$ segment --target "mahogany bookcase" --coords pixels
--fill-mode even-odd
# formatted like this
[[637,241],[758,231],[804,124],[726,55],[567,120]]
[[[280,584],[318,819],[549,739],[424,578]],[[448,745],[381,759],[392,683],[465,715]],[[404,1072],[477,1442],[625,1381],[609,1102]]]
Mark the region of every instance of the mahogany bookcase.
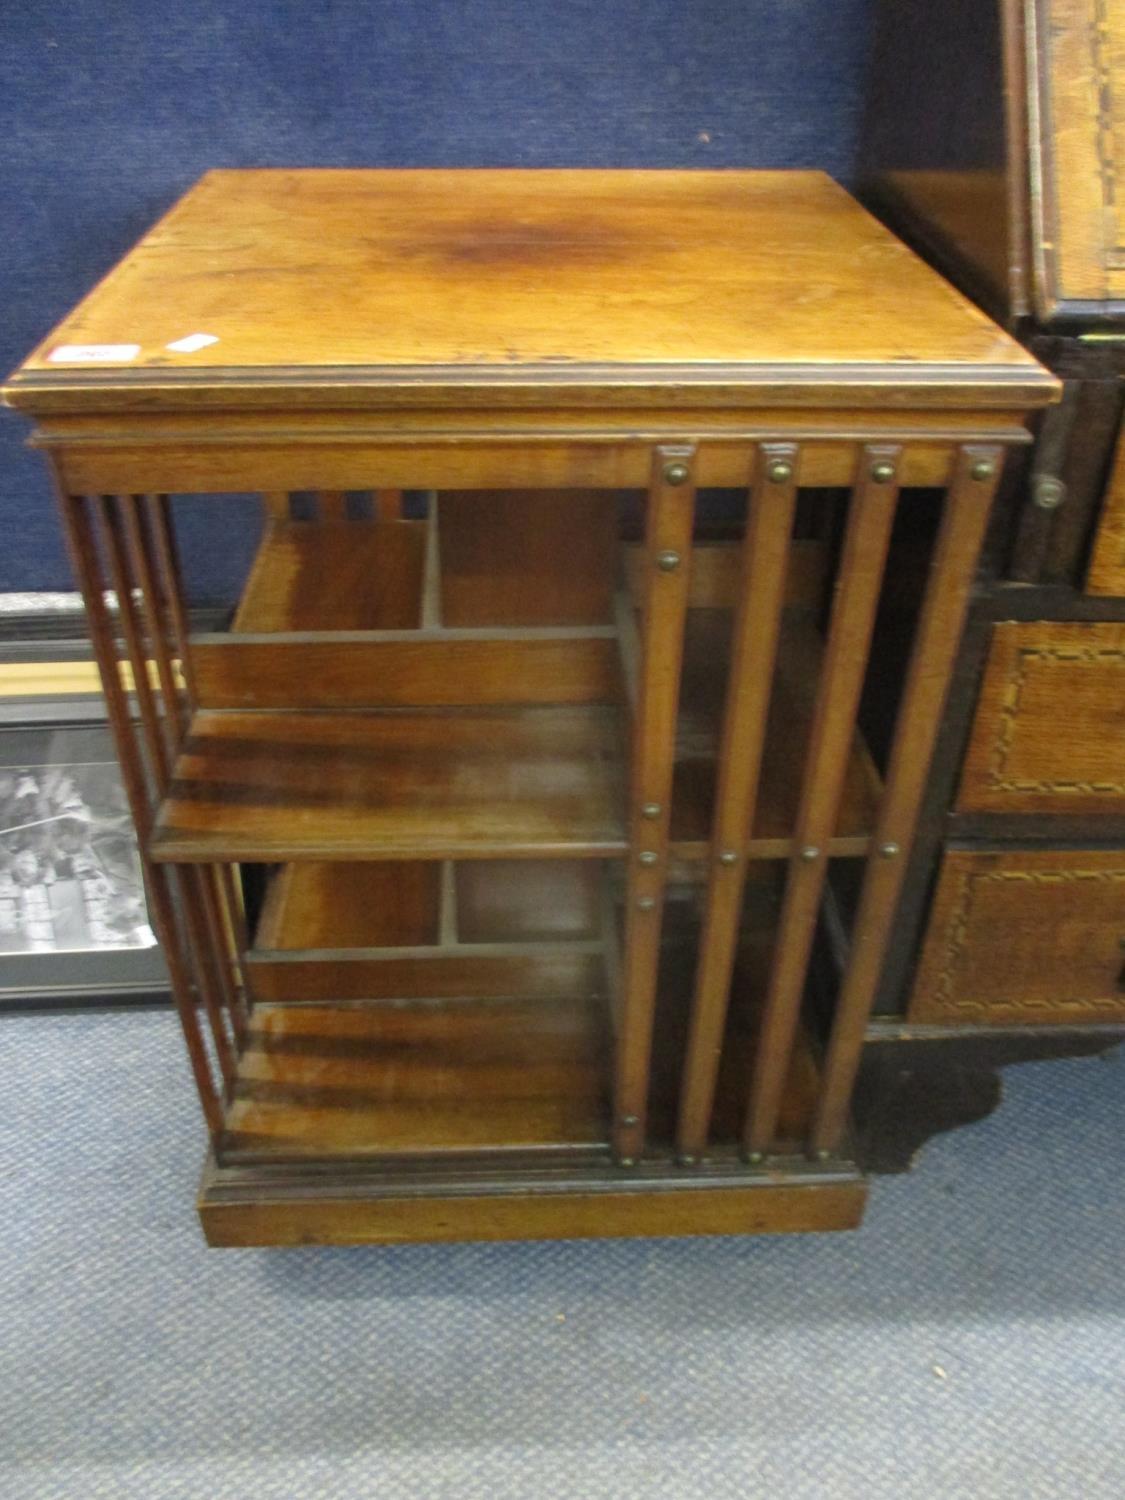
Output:
[[[32,414],[56,478],[211,1147],[199,1202],[207,1239],[221,1245],[827,1229],[858,1223],[866,1189],[848,1143],[849,1102],[987,517],[1007,446],[1026,441],[1025,413],[1055,398],[1054,378],[817,172],[217,171],[205,176],[9,380],[5,399]],[[176,541],[180,498],[212,495],[218,544],[230,495],[261,495],[261,545],[225,631],[191,632]],[[903,549],[929,548],[928,585],[901,665],[871,656],[876,615]],[[810,980],[830,862],[851,861],[858,896],[840,983],[826,997]],[[894,722],[878,753],[864,739],[861,706],[875,685]]]

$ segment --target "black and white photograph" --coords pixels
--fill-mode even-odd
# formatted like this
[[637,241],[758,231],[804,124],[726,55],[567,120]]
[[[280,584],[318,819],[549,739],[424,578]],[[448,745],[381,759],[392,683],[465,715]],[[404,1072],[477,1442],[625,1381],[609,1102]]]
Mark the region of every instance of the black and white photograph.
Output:
[[109,762],[78,765],[65,764],[0,767],[0,954],[151,948],[157,941],[149,924],[134,833],[117,765]]

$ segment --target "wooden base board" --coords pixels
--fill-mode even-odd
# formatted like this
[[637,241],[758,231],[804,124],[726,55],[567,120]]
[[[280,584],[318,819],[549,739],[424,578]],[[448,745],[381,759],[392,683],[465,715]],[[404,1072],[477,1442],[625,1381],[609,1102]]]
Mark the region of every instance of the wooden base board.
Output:
[[867,1181],[852,1167],[805,1174],[743,1169],[694,1177],[670,1168],[591,1171],[587,1180],[548,1178],[541,1173],[477,1181],[412,1183],[334,1174],[261,1177],[242,1169],[221,1168],[208,1159],[197,1202],[205,1236],[211,1247],[249,1247],[746,1234],[840,1230],[859,1227],[867,1196]]

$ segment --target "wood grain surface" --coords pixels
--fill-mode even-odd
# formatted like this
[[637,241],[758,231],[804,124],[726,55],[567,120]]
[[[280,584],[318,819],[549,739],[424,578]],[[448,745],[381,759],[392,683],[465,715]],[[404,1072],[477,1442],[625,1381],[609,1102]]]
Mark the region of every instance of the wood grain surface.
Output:
[[[981,385],[1050,386],[1028,354],[931,271],[827,177],[817,172],[668,171],[412,171],[272,169],[209,172],[37,349],[8,390],[8,400],[34,406],[34,386],[96,387],[123,374],[144,380],[149,405],[186,385],[229,404],[240,377],[275,372],[291,392],[313,377],[339,372],[353,386],[373,370],[382,384],[410,371],[453,388],[486,380],[557,385],[577,377],[590,386],[628,369],[645,371],[654,382],[712,381],[718,371],[779,373],[830,389],[844,366],[894,370],[898,384],[944,385],[950,369]],[[73,347],[140,346],[135,359],[60,362],[56,351]],[[198,331],[217,341],[191,355],[170,351],[167,345]]]
[[530,709],[505,711],[360,714],[198,713],[193,721],[152,841],[152,855],[161,860],[253,860],[478,856],[490,854],[606,854],[624,849],[619,723],[613,709]]

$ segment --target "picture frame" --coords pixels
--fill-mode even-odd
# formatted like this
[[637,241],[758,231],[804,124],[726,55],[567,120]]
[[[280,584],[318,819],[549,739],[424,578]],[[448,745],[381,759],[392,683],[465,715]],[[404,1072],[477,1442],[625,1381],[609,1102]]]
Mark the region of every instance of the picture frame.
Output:
[[81,610],[56,610],[4,618],[0,642],[0,1011],[121,1006],[170,1006],[169,976],[149,920],[135,833],[125,797],[97,671],[83,633]]

